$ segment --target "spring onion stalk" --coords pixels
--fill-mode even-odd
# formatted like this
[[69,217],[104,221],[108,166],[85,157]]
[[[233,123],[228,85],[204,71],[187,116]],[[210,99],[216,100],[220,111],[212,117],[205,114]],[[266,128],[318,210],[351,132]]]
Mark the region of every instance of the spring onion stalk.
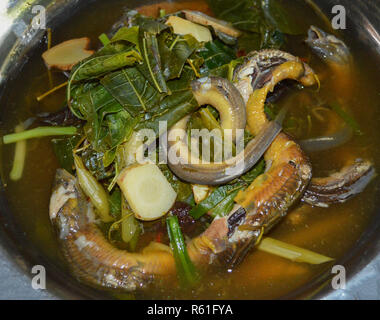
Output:
[[108,37],[105,33],[103,33],[98,37],[101,42],[104,46],[108,45],[110,43],[110,39]]
[[263,239],[257,248],[262,251],[272,254],[297,262],[302,262],[310,264],[322,264],[328,262],[335,260],[334,259],[299,247],[289,244],[283,242],[269,237]]
[[[14,181],[17,181],[21,179],[23,172],[26,155],[26,142],[25,140],[21,140],[16,143],[15,149],[14,160],[12,169],[10,173],[10,179]],[[25,125],[21,124],[17,126],[16,125],[15,131],[16,133],[20,133],[24,130],[24,126]]]
[[73,135],[77,133],[77,128],[73,127],[39,127],[33,129],[7,135],[4,136],[3,139],[4,144],[8,144],[13,143],[24,140],[48,136]]
[[171,246],[174,256],[177,268],[178,275],[183,285],[187,286],[191,286],[195,285],[198,281],[199,277],[195,267],[189,257],[182,233],[179,224],[177,216],[171,216],[166,219],[167,224],[167,228]]

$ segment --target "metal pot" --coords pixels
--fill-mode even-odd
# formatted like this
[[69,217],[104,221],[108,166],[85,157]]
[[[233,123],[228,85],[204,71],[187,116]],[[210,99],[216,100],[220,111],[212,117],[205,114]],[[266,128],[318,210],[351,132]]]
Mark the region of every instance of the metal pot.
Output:
[[[69,299],[92,298],[104,298],[98,292],[80,284],[46,257],[37,252],[27,237],[15,222],[7,203],[4,190],[0,188],[0,257],[3,261],[0,266],[3,279],[21,279],[22,284],[26,286],[26,294],[20,297],[11,295],[12,298],[64,298]],[[91,4],[94,0],[81,1],[77,0],[33,0],[25,1],[3,0],[0,5],[0,93],[2,94],[7,81],[11,77],[13,72],[25,62],[25,54],[42,38],[44,31],[40,29],[34,29],[31,22],[36,13],[32,13],[32,7],[37,4],[46,7],[47,25],[58,25],[64,16]],[[331,274],[325,274],[313,280],[307,285],[283,298],[299,298],[312,297],[317,299],[369,297],[364,295],[369,283],[378,282],[377,289],[370,298],[380,298],[380,216],[376,215],[368,229],[358,241],[355,247],[341,260],[336,263],[346,267],[348,278],[348,285],[345,291],[334,292],[329,284]],[[336,5],[343,5],[347,11],[347,30],[342,30],[342,36],[348,41],[354,39],[361,49],[377,57],[380,63],[380,0],[364,0],[360,1],[344,0],[306,0],[320,12],[330,18],[332,17],[332,8]],[[45,295],[36,295],[30,287],[30,280],[22,274],[31,275],[31,270],[34,265],[45,265],[47,272],[47,283],[49,294]],[[0,284],[3,292],[8,292],[18,284],[10,281]]]

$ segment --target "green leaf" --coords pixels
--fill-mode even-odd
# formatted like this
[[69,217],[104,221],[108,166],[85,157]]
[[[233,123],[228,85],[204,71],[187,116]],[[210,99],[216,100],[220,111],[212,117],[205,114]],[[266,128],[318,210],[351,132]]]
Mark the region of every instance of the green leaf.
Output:
[[132,116],[137,116],[155,107],[162,99],[162,95],[153,87],[145,76],[136,68],[128,68],[112,73],[107,74],[101,81],[102,84]]
[[119,188],[117,187],[116,186],[114,190],[110,195],[109,199],[110,209],[110,214],[116,219],[114,220],[120,219],[121,215],[121,211],[122,201],[121,192]]
[[239,178],[248,184],[250,184],[260,175],[265,172],[265,162],[263,159],[255,165],[252,169],[242,176]]
[[162,63],[162,69],[166,80],[170,80],[172,79],[179,78],[182,72],[184,66],[187,60],[199,46],[198,42],[195,38],[190,35],[181,36],[179,35],[173,39],[173,34],[166,32],[161,34],[159,38],[158,38],[160,54]]
[[168,89],[166,83],[165,78],[162,72],[161,63],[161,59],[157,39],[155,35],[149,33],[145,33],[144,37],[141,38],[140,44],[141,52],[143,59],[144,64],[141,64],[137,67],[146,77],[151,83],[158,91],[160,93],[167,93]]
[[135,26],[128,28],[129,27],[124,27],[120,28],[112,38],[111,43],[119,41],[126,41],[135,45],[138,47],[139,43],[139,26]]
[[220,77],[225,78],[232,82],[233,78],[233,75],[235,68],[239,65],[243,63],[244,59],[243,57],[233,60],[227,64],[221,66],[217,68],[213,69],[209,71],[209,76]]
[[[304,34],[305,28],[304,18],[299,19],[293,14],[289,10],[290,7],[292,7],[294,0],[262,0],[262,8],[266,18],[274,27],[283,33],[294,35],[300,35]],[[308,25],[310,25],[310,21]]]
[[139,119],[133,118],[127,111],[123,110],[119,112],[107,115],[104,122],[107,126],[109,130],[110,144],[111,148],[115,147],[121,143],[128,137],[132,134],[134,128],[138,120]]
[[234,204],[235,204],[234,199],[240,190],[241,189],[237,189],[229,194],[219,203],[213,208],[210,212],[213,217],[221,217],[226,216],[230,213],[233,208]]
[[133,23],[134,25],[138,25],[143,32],[147,32],[156,35],[169,28],[169,26],[152,18],[143,16],[141,15],[137,15],[136,18]]
[[210,211],[214,216],[218,215],[222,216],[228,214],[232,208],[233,204],[233,200],[237,194],[237,192],[250,184],[260,175],[265,172],[265,164],[264,160],[262,160],[248,172],[244,175],[230,184],[221,186],[215,189],[206,199],[201,202],[196,206],[192,208],[189,214],[196,219],[198,219]]
[[122,68],[126,66],[131,66],[141,59],[141,58],[137,52],[133,50],[128,51],[109,55],[105,55],[94,57],[80,65],[72,74],[70,79],[77,81],[88,79],[97,78],[109,72]]
[[204,63],[207,69],[210,70],[220,67],[226,64],[230,63],[230,61],[236,59],[236,55],[235,51],[218,40],[207,42],[201,50],[199,50],[199,55],[204,59]]
[[104,166],[104,152],[99,152],[95,150],[91,147],[89,147],[82,152],[81,155],[82,158],[85,166],[90,172],[97,180],[101,180],[109,178],[113,175],[114,171],[112,167],[108,167]]
[[237,29],[260,33],[261,25],[266,22],[261,9],[261,0],[242,0],[238,1],[234,0],[207,0],[208,4],[217,18],[230,22]]
[[63,168],[68,171],[68,172],[73,173],[74,162],[73,155],[73,150],[76,146],[79,141],[80,141],[81,137],[80,135],[75,135],[75,136],[59,139],[53,139],[52,142],[53,146],[53,150],[57,158],[61,168]]
[[98,113],[101,115],[101,121],[105,115],[111,113],[118,112],[124,109],[120,104],[106,89],[106,88],[96,82],[90,82],[82,84],[75,85],[72,91],[72,97],[70,105],[70,109],[76,116],[80,118],[88,121]]
[[[242,36],[238,38],[239,48],[248,52],[265,48],[280,48],[284,42],[284,35],[273,22],[273,16],[269,20],[268,12],[265,14],[262,7],[267,0],[243,0],[239,1],[229,0],[208,0],[207,2],[215,14],[217,18],[230,22],[236,28],[245,31]],[[278,6],[276,6],[276,16],[280,15]],[[277,0],[272,0],[272,2],[277,4]]]
[[153,129],[158,136],[164,132],[159,132],[159,121],[167,121],[168,129],[184,117],[192,113],[199,108],[198,104],[194,96],[190,87],[190,82],[195,76],[191,70],[186,70],[180,79],[169,81],[168,86],[172,94],[164,98],[161,103],[146,114],[146,120],[138,125],[138,128],[148,128]]

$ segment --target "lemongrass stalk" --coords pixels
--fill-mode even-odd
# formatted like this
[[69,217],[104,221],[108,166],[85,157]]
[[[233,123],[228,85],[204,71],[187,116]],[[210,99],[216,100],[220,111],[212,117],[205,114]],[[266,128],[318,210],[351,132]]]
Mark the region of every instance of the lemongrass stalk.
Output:
[[[10,173],[10,179],[13,181],[17,181],[21,179],[23,173],[25,160],[26,156],[26,140],[16,142],[15,151],[13,165],[12,169]],[[21,124],[17,126],[16,125],[15,131],[16,133],[20,133],[24,130],[24,126],[25,125]]]
[[289,244],[283,242],[269,237],[263,239],[257,248],[262,251],[272,254],[297,262],[302,262],[312,264],[322,264],[328,262],[335,260],[334,259],[296,246]]
[[39,127],[30,130],[26,130],[21,132],[5,135],[3,139],[4,144],[8,144],[13,143],[24,140],[48,136],[73,135],[77,132],[77,127]]

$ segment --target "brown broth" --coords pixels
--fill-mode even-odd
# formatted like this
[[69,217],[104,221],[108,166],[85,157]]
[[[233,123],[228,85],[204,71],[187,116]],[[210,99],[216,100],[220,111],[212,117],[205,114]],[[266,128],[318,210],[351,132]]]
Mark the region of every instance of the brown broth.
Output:
[[[138,298],[239,299],[265,299],[281,297],[304,285],[322,273],[327,271],[332,265],[314,266],[292,262],[269,254],[253,250],[236,270],[228,274],[221,272],[207,275],[200,288],[196,291],[177,291],[173,288],[157,289],[137,296]],[[362,194],[344,204],[331,206],[328,210],[301,205],[296,208],[270,233],[271,237],[293,244],[339,259],[349,251],[364,232],[375,209],[375,200],[378,193],[378,180],[370,185]],[[48,216],[48,207],[53,177],[58,164],[51,147],[50,138],[28,140],[26,164],[22,180],[15,183],[8,179],[13,159],[14,146],[3,146],[2,173],[6,186],[5,190],[13,212],[21,228],[42,254],[56,261],[57,266],[63,261]],[[310,155],[316,176],[322,176],[341,167],[348,158],[357,157],[373,160],[378,167],[380,159],[378,124],[380,119],[380,108],[378,96],[380,86],[376,80],[377,76],[370,64],[371,60],[358,50],[354,52],[355,67],[354,75],[350,80],[351,91],[341,90],[340,97],[362,128],[364,135],[355,138],[345,146],[328,151]],[[34,98],[49,89],[49,81],[47,73],[40,56],[44,49],[45,43],[31,54],[28,61],[19,74],[10,83],[3,97],[1,107],[1,128],[3,132],[11,132],[16,124],[40,112],[48,112],[60,110],[66,95],[63,89],[38,103]],[[107,30],[119,16],[125,2],[118,0],[95,2],[90,8],[72,16],[64,25],[53,30],[53,44],[75,37],[90,36],[92,43],[96,43],[97,36]],[[318,59],[314,58],[309,62],[322,76],[321,96],[328,100],[334,99],[337,94],[335,74]],[[206,5],[201,0],[177,4],[161,4],[140,8],[144,14],[155,15],[159,8],[165,8],[169,12],[183,8],[200,10],[210,14]],[[308,24],[314,24],[324,27],[323,22],[306,5],[291,5],[294,16],[301,11]],[[310,54],[300,37],[292,37],[285,48],[295,54],[308,58]],[[280,104],[291,103],[297,107],[292,112],[296,112],[304,102],[302,91],[297,91],[287,96]],[[56,85],[66,80],[58,73],[53,73],[53,80]],[[314,120],[313,134],[324,129]]]

